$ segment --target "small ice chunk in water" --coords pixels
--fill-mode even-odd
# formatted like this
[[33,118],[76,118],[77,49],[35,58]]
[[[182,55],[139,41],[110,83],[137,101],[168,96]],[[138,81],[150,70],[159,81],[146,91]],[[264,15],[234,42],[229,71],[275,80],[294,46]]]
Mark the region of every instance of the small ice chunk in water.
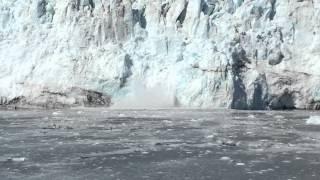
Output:
[[231,158],[226,156],[222,157],[219,159],[223,161],[227,161],[231,160]]
[[189,120],[192,122],[196,122],[198,120],[194,119]]
[[125,117],[127,115],[120,113],[119,112],[118,117]]
[[236,166],[244,166],[246,164],[244,163],[236,163]]
[[63,113],[60,111],[55,111],[57,112],[53,112],[52,115],[55,116],[61,115]]
[[306,124],[311,125],[320,125],[320,116],[311,116],[307,119]]
[[252,119],[256,118],[253,114],[251,114],[247,117]]
[[13,158],[7,159],[14,162],[22,162],[26,160],[26,158],[24,157],[17,157]]
[[168,120],[163,120],[163,122],[167,124],[171,124],[173,122]]
[[285,117],[281,115],[277,115],[275,116],[274,117],[274,118],[279,119],[284,119]]
[[214,134],[206,136],[206,138],[211,139],[215,137],[215,135]]

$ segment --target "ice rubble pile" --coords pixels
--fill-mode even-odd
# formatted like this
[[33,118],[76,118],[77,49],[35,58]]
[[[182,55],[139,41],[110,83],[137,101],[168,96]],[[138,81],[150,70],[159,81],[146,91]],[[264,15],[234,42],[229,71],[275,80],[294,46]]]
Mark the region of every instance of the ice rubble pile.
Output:
[[156,86],[170,96],[165,98],[173,105],[187,107],[220,107],[242,109],[276,109],[297,108],[320,109],[320,1],[314,0],[0,0],[0,104],[14,104],[18,103],[43,105],[62,104],[67,105],[80,104],[92,104],[109,105],[118,101],[122,101],[136,92],[137,84],[148,93],[151,88],[158,94]]

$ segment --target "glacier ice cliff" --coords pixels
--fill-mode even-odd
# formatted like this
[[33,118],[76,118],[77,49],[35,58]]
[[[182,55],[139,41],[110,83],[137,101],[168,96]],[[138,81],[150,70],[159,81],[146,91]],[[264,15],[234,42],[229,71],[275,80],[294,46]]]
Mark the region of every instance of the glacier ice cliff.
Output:
[[124,101],[137,94],[137,89],[141,90],[136,101],[129,101],[132,106],[145,97],[151,99],[149,103],[161,101],[173,106],[246,109],[320,109],[320,1],[316,0],[0,0],[0,104],[32,104],[44,106],[67,105],[109,105]]

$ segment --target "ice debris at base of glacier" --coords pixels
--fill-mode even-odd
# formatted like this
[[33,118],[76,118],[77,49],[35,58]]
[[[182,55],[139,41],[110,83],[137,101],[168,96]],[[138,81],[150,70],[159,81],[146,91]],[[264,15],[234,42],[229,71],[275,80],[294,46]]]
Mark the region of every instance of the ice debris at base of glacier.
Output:
[[311,116],[306,120],[306,124],[311,125],[320,125],[320,116]]
[[153,91],[148,97],[155,94],[165,97],[154,96],[154,100],[165,100],[169,102],[158,103],[158,106],[169,106],[250,109],[320,109],[320,29],[320,1],[249,0],[170,0],[124,0],[120,1],[80,0],[0,0],[0,105],[17,104],[34,104],[46,107],[60,107],[66,105],[94,105],[109,106],[113,104],[130,104],[130,107],[149,105],[141,103],[144,97],[134,99],[138,81],[143,93]]

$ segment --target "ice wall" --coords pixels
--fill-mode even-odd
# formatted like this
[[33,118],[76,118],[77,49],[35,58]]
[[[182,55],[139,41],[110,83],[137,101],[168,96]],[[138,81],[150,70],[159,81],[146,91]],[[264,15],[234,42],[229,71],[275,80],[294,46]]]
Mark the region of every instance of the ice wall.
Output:
[[[147,91],[159,91],[155,99],[169,99],[168,104],[185,107],[217,107],[243,109],[276,109],[297,108],[320,109],[320,27],[320,1],[315,0],[140,0],[0,0],[0,104],[35,104],[48,106],[57,104],[66,105],[109,105],[113,103],[122,102],[136,93],[136,81]],[[158,96],[162,94],[170,94],[171,98]]]

